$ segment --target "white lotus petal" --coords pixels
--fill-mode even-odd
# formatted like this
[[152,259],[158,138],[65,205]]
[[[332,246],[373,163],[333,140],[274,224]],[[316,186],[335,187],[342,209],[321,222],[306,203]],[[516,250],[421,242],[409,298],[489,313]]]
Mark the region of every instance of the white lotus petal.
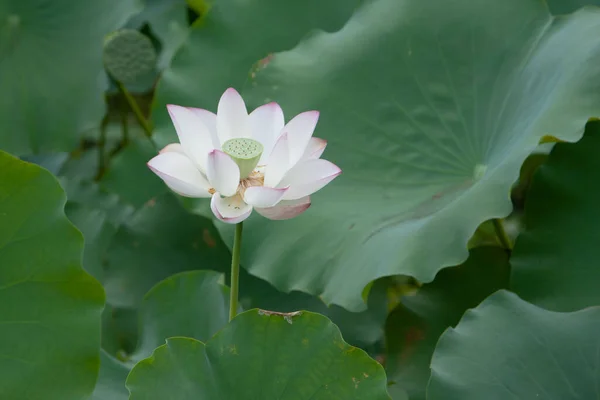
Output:
[[209,130],[214,147],[212,148],[221,148],[220,142],[217,131],[217,118],[216,114],[210,111],[204,109],[198,108],[188,107],[193,112],[199,117],[201,118],[204,124]]
[[290,167],[289,158],[289,151],[288,134],[284,133],[279,137],[268,159],[264,174],[264,185],[268,187],[276,187]]
[[229,88],[224,93],[220,99],[218,106],[217,117],[217,130],[221,146],[227,139],[242,137],[249,137],[248,122],[248,116],[245,104],[242,98],[235,89]]
[[173,143],[169,144],[159,151],[159,153],[174,152],[176,152],[184,155],[186,154],[182,147],[180,143]]
[[307,196],[319,190],[331,181],[341,173],[341,169],[329,161],[321,159],[314,159],[305,161],[296,165],[288,171],[279,184],[280,187],[290,187],[283,197],[284,200],[292,200]]
[[311,204],[310,197],[306,196],[295,200],[283,200],[273,207],[267,208],[254,208],[261,215],[272,220],[283,220],[290,219],[299,215],[308,209]]
[[167,105],[167,108],[174,125],[184,152],[188,155],[188,157],[204,171],[206,170],[206,160],[209,152],[215,148],[213,142],[211,134],[201,118],[188,108],[175,105]]
[[218,192],[227,197],[232,196],[236,193],[240,180],[240,171],[238,165],[232,160],[230,156],[223,152],[215,149],[209,153],[207,165],[207,176],[210,183]]
[[241,222],[250,216],[253,207],[245,203],[240,195],[238,194],[228,197],[221,197],[221,193],[217,192],[212,196],[211,203],[211,209],[216,217],[220,220],[227,223],[234,224]]
[[288,188],[274,188],[262,186],[257,186],[253,187],[250,187],[245,190],[243,198],[245,202],[255,207],[260,207],[264,208],[269,207],[273,207],[281,200]]
[[289,146],[290,150],[290,165],[295,165],[300,159],[304,153],[308,145],[318,121],[319,115],[319,111],[310,111],[299,114],[287,123],[281,132],[288,133]]
[[327,145],[327,141],[323,139],[312,137],[309,142],[306,148],[304,153],[299,161],[300,162],[305,161],[311,159],[316,159],[320,158],[324,151]]
[[208,191],[210,187],[209,183],[206,179],[194,164],[187,156],[175,151],[167,151],[156,156],[147,163],[148,167],[164,181],[170,189],[183,196],[197,198],[206,197],[211,197]]
[[277,103],[272,102],[259,107],[250,113],[248,120],[248,124],[250,133],[250,137],[262,144],[264,149],[258,165],[262,165],[266,163],[276,141],[284,125],[284,115],[282,109]]

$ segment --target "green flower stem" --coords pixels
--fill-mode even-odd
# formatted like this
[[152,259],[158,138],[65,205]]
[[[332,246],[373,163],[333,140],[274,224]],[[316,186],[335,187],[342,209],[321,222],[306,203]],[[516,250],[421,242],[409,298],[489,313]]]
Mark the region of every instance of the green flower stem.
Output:
[[232,255],[231,275],[230,294],[230,302],[229,319],[230,321],[236,316],[238,307],[239,278],[241,243],[242,236],[243,222],[236,224],[235,231]]
[[151,138],[152,133],[152,129],[150,124],[143,114],[136,101],[133,97],[121,82],[115,80],[119,90],[122,94],[133,112],[138,122],[145,132],[147,136],[154,146],[154,143]]
[[494,220],[493,218],[493,223],[495,230],[500,242],[505,249],[509,251],[511,251],[513,247],[512,242],[506,231],[504,227],[503,221],[501,219],[495,218]]

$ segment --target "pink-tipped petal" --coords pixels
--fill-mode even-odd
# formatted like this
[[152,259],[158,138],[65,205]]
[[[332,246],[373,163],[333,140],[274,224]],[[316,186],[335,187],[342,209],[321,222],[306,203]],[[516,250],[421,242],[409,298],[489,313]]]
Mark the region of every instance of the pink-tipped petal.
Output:
[[276,187],[279,183],[290,167],[289,158],[289,149],[288,134],[284,133],[278,139],[268,159],[264,174],[264,185],[268,187]]
[[238,165],[232,160],[230,156],[223,152],[215,149],[209,153],[207,165],[207,176],[210,183],[216,190],[226,197],[233,196],[237,191],[240,180],[240,171]]
[[282,201],[273,207],[267,208],[254,208],[261,215],[272,220],[284,220],[293,218],[299,215],[308,209],[311,204],[310,197],[308,196],[294,200],[287,200]]
[[250,216],[253,207],[244,202],[240,195],[238,195],[227,197],[221,197],[221,194],[217,192],[212,196],[211,203],[211,209],[216,217],[220,220],[227,223],[234,224],[241,222]]
[[299,162],[300,162],[312,159],[316,159],[320,158],[324,151],[327,145],[327,141],[320,138],[312,137],[309,142],[306,148],[304,153]]
[[167,108],[174,125],[184,152],[188,155],[188,157],[204,171],[206,170],[206,161],[208,153],[215,148],[213,142],[209,129],[204,123],[202,119],[196,115],[193,111],[188,108],[175,105],[167,105]]
[[217,132],[217,118],[216,114],[210,111],[203,109],[190,107],[189,109],[193,112],[200,118],[201,118],[204,124],[208,129],[210,133],[214,148],[219,148],[221,147],[219,138]]
[[310,111],[299,114],[287,123],[282,131],[288,133],[289,138],[290,156],[290,165],[295,165],[300,159],[304,153],[308,145],[318,121],[319,115],[319,111]]
[[321,189],[341,173],[341,169],[329,161],[321,159],[315,159],[302,162],[291,168],[279,184],[280,187],[290,186],[288,190],[283,197],[284,200],[292,200],[307,196]]
[[274,188],[262,186],[257,186],[253,187],[250,187],[245,190],[243,198],[245,202],[255,207],[267,208],[275,206],[283,197],[288,188]]
[[248,116],[246,107],[244,101],[238,92],[232,88],[228,88],[221,97],[218,105],[217,118],[217,130],[221,145],[226,141],[232,138],[249,137],[248,126]]
[[209,190],[210,186],[207,180],[187,156],[177,152],[163,152],[152,159],[147,163],[148,167],[166,183],[168,187],[177,193],[183,196],[197,198],[210,197]]
[[184,152],[183,148],[180,143],[172,143],[170,144],[169,144],[159,151],[160,154],[168,152],[176,152],[185,155],[185,150]]
[[265,164],[272,150],[278,136],[284,125],[284,115],[280,106],[276,103],[272,102],[259,107],[250,113],[248,120],[250,133],[251,138],[260,142],[263,146],[263,153],[259,161],[259,165]]

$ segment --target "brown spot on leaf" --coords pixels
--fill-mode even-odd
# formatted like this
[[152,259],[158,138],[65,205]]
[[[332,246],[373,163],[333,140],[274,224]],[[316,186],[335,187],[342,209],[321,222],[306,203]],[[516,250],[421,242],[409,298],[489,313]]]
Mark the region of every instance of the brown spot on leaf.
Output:
[[302,315],[302,311],[298,311],[294,312],[286,313],[271,311],[259,309],[258,311],[259,315],[265,315],[270,316],[272,315],[284,317],[294,317]]
[[403,349],[401,354],[401,358],[404,362],[411,356],[414,351],[417,343],[426,338],[425,337],[425,330],[419,327],[413,326],[407,330],[404,339],[404,344]]
[[263,68],[267,66],[272,60],[274,56],[274,54],[273,53],[269,53],[269,54],[258,62],[258,66],[261,68]]
[[154,207],[156,203],[156,199],[155,198],[153,198],[149,200],[145,203],[146,208],[147,207]]
[[211,248],[214,248],[216,245],[216,241],[211,234],[209,230],[210,229],[204,228],[203,233],[203,240],[206,245]]

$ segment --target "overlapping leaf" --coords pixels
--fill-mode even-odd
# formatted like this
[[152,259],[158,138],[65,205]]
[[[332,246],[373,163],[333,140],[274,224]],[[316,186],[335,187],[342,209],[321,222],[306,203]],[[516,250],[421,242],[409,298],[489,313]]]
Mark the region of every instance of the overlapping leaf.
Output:
[[0,398],[15,400],[36,399],[59,400],[79,400],[89,396],[96,380],[99,365],[100,317],[104,302],[104,295],[101,285],[81,268],[83,237],[64,215],[65,194],[56,180],[50,173],[35,165],[21,161],[0,150],[0,266]]
[[95,390],[93,400],[114,400],[127,399],[127,390],[125,386],[125,380],[135,361],[148,357],[156,347],[164,344],[166,339],[175,336],[183,336],[205,341],[227,324],[229,309],[229,289],[222,284],[223,276],[213,271],[190,271],[178,274],[161,281],[147,293],[140,308],[140,341],[135,352],[127,362],[118,361],[105,352],[100,355],[102,363],[99,380]]
[[466,310],[476,306],[489,295],[499,289],[507,287],[509,275],[508,255],[504,250],[496,247],[483,247],[472,250],[468,259],[463,265],[441,271],[433,282],[424,286],[414,295],[404,297],[401,305],[390,314],[386,327],[386,342],[387,346],[386,369],[390,381],[406,390],[411,400],[424,400],[426,396],[426,389],[430,376],[430,364],[432,355],[439,338],[446,329],[456,325]]
[[107,252],[104,276],[104,285],[107,292],[107,302],[117,307],[137,308],[145,294],[157,283],[175,273],[197,269],[227,270],[230,263],[230,256],[220,240],[210,220],[189,215],[177,202],[173,195],[168,194],[152,200],[134,214],[119,230]]
[[281,103],[288,116],[307,109],[321,110],[321,119],[315,135],[330,141],[325,156],[341,167],[344,173],[332,184],[313,197],[311,210],[295,220],[275,224],[255,217],[244,228],[252,233],[244,244],[242,261],[252,274],[264,278],[283,291],[295,289],[320,294],[324,300],[357,310],[363,306],[360,295],[364,286],[377,277],[395,274],[411,275],[423,282],[431,281],[440,268],[461,263],[467,256],[467,242],[479,224],[486,220],[507,215],[511,209],[509,192],[521,165],[543,135],[551,134],[563,140],[578,140],[589,117],[600,114],[600,37],[591,33],[600,29],[600,11],[590,7],[567,17],[552,18],[544,3],[537,0],[455,0],[450,4],[445,0],[374,0],[365,3],[344,28],[335,34],[315,34],[291,51],[278,54],[250,82],[246,93],[254,105],[273,100]]
[[121,224],[133,213],[133,208],[121,202],[116,195],[102,192],[97,184],[80,180],[72,180],[64,179],[63,183],[69,200],[65,208],[68,217],[75,224],[85,237],[84,268],[102,282],[103,277],[103,268],[102,263],[104,259],[106,250]]
[[432,362],[432,377],[428,387],[427,399],[434,400],[527,399],[550,399],[573,400],[598,398],[600,379],[597,368],[600,339],[597,333],[600,328],[600,308],[595,307],[572,313],[558,313],[547,311],[525,302],[510,292],[500,291],[491,296],[475,309],[467,312],[456,328],[447,330],[438,342]]
[[555,146],[546,164],[542,165],[535,175],[527,197],[525,212],[525,230],[518,238],[511,261],[512,267],[511,288],[526,300],[545,308],[560,311],[572,311],[595,305],[600,305],[600,294],[597,283],[600,279],[598,264],[600,249],[597,245],[600,236],[598,228],[600,221],[598,206],[600,202],[600,160],[598,153],[600,149],[600,121],[588,122],[585,135],[579,143],[560,143]]

